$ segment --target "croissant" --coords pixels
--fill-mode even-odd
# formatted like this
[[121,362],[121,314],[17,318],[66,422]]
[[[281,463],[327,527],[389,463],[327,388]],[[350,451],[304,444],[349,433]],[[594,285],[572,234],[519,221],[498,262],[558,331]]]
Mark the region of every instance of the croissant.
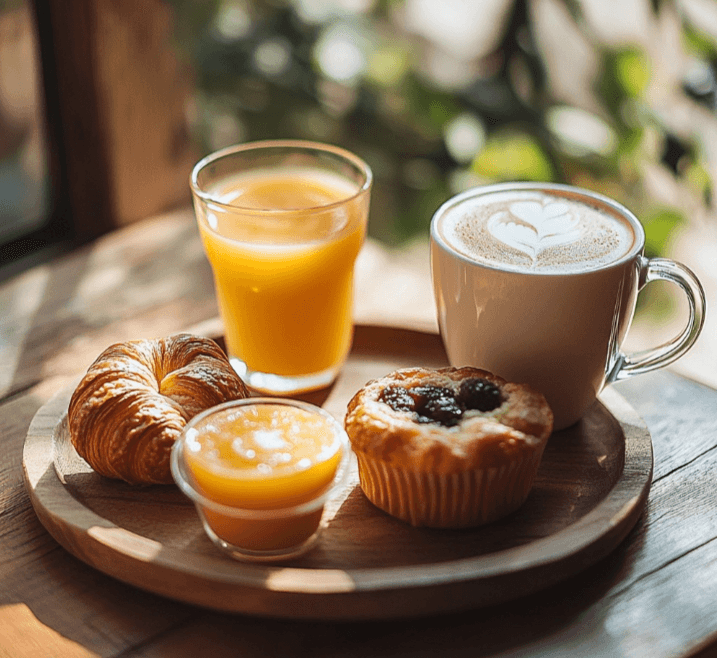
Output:
[[109,346],[92,364],[72,395],[68,411],[68,422],[71,441],[79,455],[98,473],[133,484],[171,483],[170,452],[174,442],[190,419],[202,410],[229,400],[247,397],[249,393],[244,383],[234,370],[220,347],[212,340],[187,334],[181,334],[162,339],[130,341]]

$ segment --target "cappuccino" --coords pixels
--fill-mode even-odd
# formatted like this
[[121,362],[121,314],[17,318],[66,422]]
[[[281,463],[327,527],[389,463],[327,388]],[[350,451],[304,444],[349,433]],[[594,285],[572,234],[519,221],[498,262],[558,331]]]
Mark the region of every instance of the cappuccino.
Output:
[[594,270],[618,261],[631,251],[636,241],[634,230],[628,220],[595,200],[591,203],[579,199],[569,193],[561,193],[557,190],[546,191],[528,189],[478,192],[454,205],[448,204],[438,218],[436,228],[438,236],[451,248],[470,260],[495,268],[513,271],[552,274],[571,274]]
[[[589,191],[559,184],[515,182],[482,187],[459,194],[439,208],[431,223],[431,268],[440,330],[450,365],[480,367],[513,382],[526,383],[544,394],[554,413],[554,429],[566,428],[580,419],[606,384],[659,368],[676,360],[695,342],[704,322],[704,290],[688,268],[664,258],[644,258],[645,233],[636,217],[617,202]],[[638,354],[626,355],[621,349],[632,320],[640,287],[655,279],[676,283],[689,300],[689,319],[683,332],[670,342]]]

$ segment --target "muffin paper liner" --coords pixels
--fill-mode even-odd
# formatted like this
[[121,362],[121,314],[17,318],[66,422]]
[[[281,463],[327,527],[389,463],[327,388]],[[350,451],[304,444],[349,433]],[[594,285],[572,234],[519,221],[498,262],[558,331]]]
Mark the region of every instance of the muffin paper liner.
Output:
[[357,454],[361,487],[368,499],[382,510],[415,526],[454,528],[477,526],[496,520],[518,509],[525,501],[530,491],[544,451],[540,449],[528,455],[523,460],[515,460],[501,467],[470,470],[451,474],[441,474],[402,468],[370,457],[361,453]]

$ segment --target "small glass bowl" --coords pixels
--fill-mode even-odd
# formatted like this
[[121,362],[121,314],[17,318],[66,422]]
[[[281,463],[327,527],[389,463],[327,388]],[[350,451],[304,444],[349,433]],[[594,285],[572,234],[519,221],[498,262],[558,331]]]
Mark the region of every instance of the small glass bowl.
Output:
[[[323,514],[325,503],[336,496],[345,485],[351,469],[352,454],[348,438],[342,425],[326,411],[314,405],[296,400],[266,397],[237,400],[215,406],[195,416],[186,426],[181,436],[176,440],[171,452],[171,471],[177,485],[194,503],[206,533],[213,543],[226,554],[236,559],[255,562],[265,562],[282,560],[299,556],[314,546],[326,524]],[[235,407],[251,405],[278,405],[295,407],[310,413],[320,415],[327,420],[334,430],[340,443],[341,457],[334,478],[312,499],[291,507],[265,509],[249,509],[227,505],[208,498],[196,488],[185,456],[187,433],[213,415]]]

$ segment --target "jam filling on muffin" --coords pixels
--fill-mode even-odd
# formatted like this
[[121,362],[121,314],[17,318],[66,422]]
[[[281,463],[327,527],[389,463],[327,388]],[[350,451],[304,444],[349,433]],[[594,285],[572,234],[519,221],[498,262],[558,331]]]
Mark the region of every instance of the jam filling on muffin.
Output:
[[416,386],[409,388],[398,386],[389,386],[380,391],[379,400],[387,404],[395,411],[417,413],[416,421],[420,423],[435,423],[448,427],[457,425],[466,411],[475,410],[486,412],[493,410],[503,404],[499,388],[484,378],[471,378],[463,381],[457,391],[446,387],[430,385]]

